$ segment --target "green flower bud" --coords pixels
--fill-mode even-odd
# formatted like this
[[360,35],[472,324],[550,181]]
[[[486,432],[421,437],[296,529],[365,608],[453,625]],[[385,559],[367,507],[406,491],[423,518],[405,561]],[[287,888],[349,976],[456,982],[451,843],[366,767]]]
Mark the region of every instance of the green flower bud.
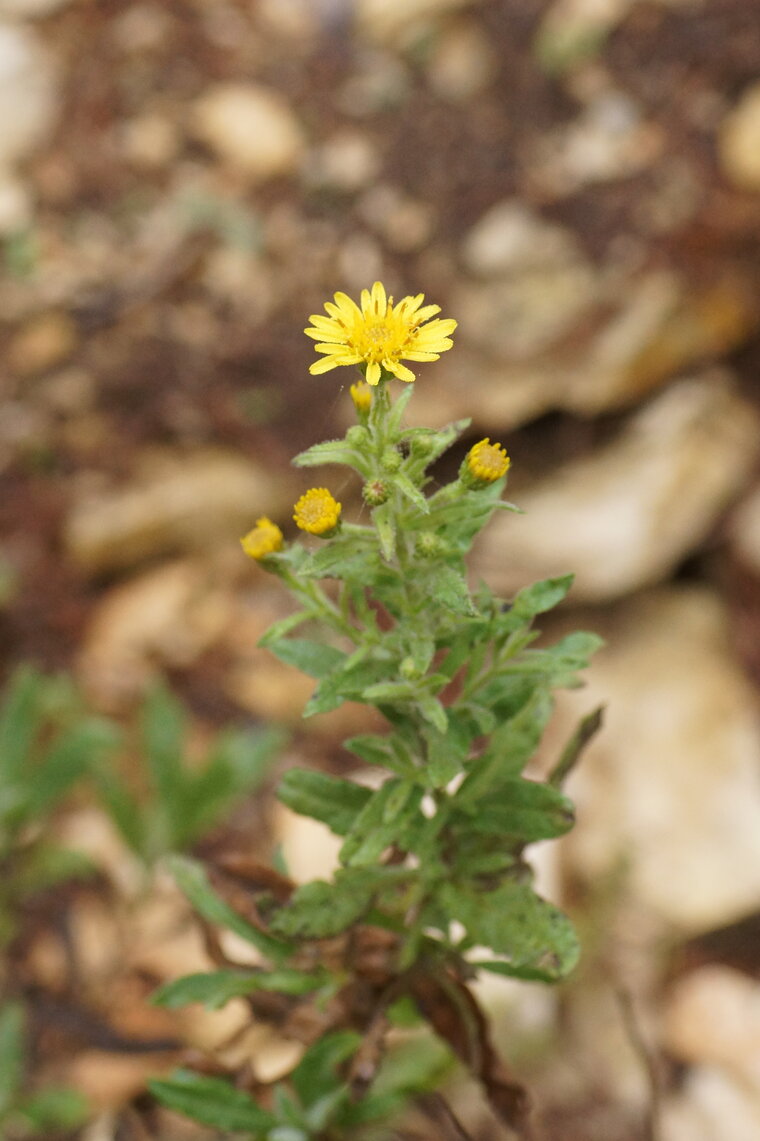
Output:
[[376,507],[381,505],[387,501],[389,497],[389,489],[387,483],[380,479],[373,479],[364,484],[362,490],[362,496],[365,503],[371,507]]
[[359,448],[366,447],[369,441],[369,434],[366,428],[361,425],[353,425],[348,430],[346,434],[346,441],[354,447]]
[[415,547],[416,553],[423,558],[434,558],[448,552],[448,546],[439,535],[432,531],[421,531],[417,537]]
[[388,448],[382,453],[381,463],[384,470],[391,474],[396,473],[400,468],[402,462],[402,458],[399,452],[396,448]]
[[410,681],[417,679],[419,676],[419,670],[412,657],[408,656],[401,661],[399,669],[401,675],[405,680]]

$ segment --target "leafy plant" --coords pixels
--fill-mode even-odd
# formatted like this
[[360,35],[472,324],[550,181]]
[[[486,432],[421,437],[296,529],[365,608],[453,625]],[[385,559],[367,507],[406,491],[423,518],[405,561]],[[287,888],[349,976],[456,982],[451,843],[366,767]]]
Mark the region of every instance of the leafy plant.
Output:
[[[533,621],[562,601],[573,583],[569,574],[527,586],[506,604],[484,584],[469,588],[464,557],[494,511],[518,509],[501,499],[510,462],[505,449],[485,438],[468,450],[453,481],[432,490],[429,466],[456,443],[468,420],[436,430],[403,426],[412,384],[392,402],[391,379],[415,380],[401,360],[431,360],[450,348],[455,321],[435,319],[436,306],[421,307],[422,295],[393,304],[378,282],[357,305],[340,293],[308,330],[324,357],[311,372],[357,363],[367,380],[350,388],[358,419],[342,439],[317,444],[295,458],[299,467],[329,464],[352,468],[361,479],[369,523],[343,522],[341,505],[324,486],[308,490],[294,507],[298,528],[322,540],[317,548],[287,542],[278,526],[264,516],[243,542],[244,549],[289,588],[299,609],[266,632],[261,644],[317,681],[304,715],[328,712],[348,700],[376,707],[386,720],[386,732],[355,736],[344,744],[360,761],[380,770],[376,788],[316,771],[291,769],[280,786],[279,797],[290,809],[326,824],[342,841],[339,867],[332,879],[299,886],[262,868],[175,862],[177,880],[206,923],[230,927],[259,950],[263,966],[243,969],[220,954],[219,971],[178,981],[158,994],[158,1002],[204,1001],[214,1006],[243,995],[254,1013],[306,1042],[304,1061],[289,1077],[295,1100],[279,1086],[250,1095],[221,1081],[183,1073],[153,1086],[160,1099],[200,1120],[272,1141],[353,1137],[359,1111],[372,1103],[396,1003],[404,998],[481,1081],[495,1112],[515,1130],[528,1135],[527,1100],[490,1045],[487,1023],[467,983],[481,971],[551,983],[566,977],[578,960],[578,942],[567,916],[535,892],[525,848],[570,830],[575,815],[561,784],[599,723],[598,711],[584,719],[545,781],[525,776],[553,710],[553,690],[574,685],[600,640],[592,633],[573,632],[551,646],[540,642]],[[303,1076],[311,1057],[328,1056],[337,1072],[330,1087]],[[326,1116],[314,1108],[332,1099],[353,1109]]]
[[34,1137],[49,1137],[59,1130],[69,1130],[83,1123],[87,1114],[86,1100],[73,1090],[49,1086],[36,1090],[28,1090],[25,1080],[26,1039],[24,1009],[20,1002],[8,1002],[0,1007],[0,1133],[5,1141],[22,1141]]
[[283,743],[283,732],[273,728],[259,731],[231,729],[215,735],[203,760],[193,766],[188,759],[188,718],[181,704],[163,685],[156,685],[145,698],[139,714],[139,739],[134,750],[141,762],[138,776],[146,787],[133,789],[112,765],[100,768],[96,774],[102,801],[126,843],[149,867],[167,853],[184,851],[214,825],[240,796],[255,789],[266,776],[272,759]]
[[103,719],[86,714],[72,684],[65,678],[49,678],[29,666],[22,666],[10,679],[0,711],[0,898],[0,941],[5,941],[14,933],[19,905],[27,895],[83,870],[86,865],[82,858],[52,845],[46,835],[48,822],[72,787],[117,746],[120,737],[116,727]]

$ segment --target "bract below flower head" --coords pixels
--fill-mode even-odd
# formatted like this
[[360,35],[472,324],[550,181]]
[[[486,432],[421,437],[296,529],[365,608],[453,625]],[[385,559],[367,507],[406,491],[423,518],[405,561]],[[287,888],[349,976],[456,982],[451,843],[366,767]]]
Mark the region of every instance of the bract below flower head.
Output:
[[299,528],[311,534],[318,535],[324,535],[334,529],[339,522],[341,511],[341,505],[326,488],[312,488],[299,498],[294,507],[293,519]]
[[362,290],[359,306],[343,292],[334,294],[334,302],[325,302],[326,316],[312,314],[306,334],[319,342],[315,351],[325,354],[324,359],[316,361],[310,368],[311,374],[320,374],[345,364],[363,367],[367,384],[377,385],[383,375],[392,375],[406,382],[415,381],[415,374],[400,361],[433,361],[452,346],[450,336],[458,323],[454,320],[434,317],[441,309],[436,305],[423,306],[424,294],[403,297],[395,306],[381,282],[375,282],[371,290]]
[[240,540],[246,554],[255,559],[259,560],[281,549],[283,544],[283,534],[279,527],[264,516],[258,519],[254,528]]
[[466,466],[471,476],[483,483],[491,483],[501,478],[509,469],[511,462],[505,448],[497,443],[490,443],[489,438],[485,438],[473,446],[468,453],[465,460]]

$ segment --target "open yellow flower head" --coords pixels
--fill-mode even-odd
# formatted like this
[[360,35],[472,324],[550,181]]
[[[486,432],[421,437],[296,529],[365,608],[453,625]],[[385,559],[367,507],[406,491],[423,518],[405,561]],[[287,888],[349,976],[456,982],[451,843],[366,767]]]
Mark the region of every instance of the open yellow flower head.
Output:
[[318,341],[316,351],[325,354],[324,358],[315,362],[310,368],[311,374],[319,374],[342,365],[364,366],[366,382],[376,386],[384,372],[407,382],[415,381],[415,375],[401,360],[433,361],[453,345],[450,337],[457,325],[456,320],[435,318],[441,307],[434,305],[422,306],[424,294],[405,297],[395,305],[380,282],[375,282],[371,290],[362,290],[360,307],[343,292],[334,294],[334,303],[326,302],[324,307],[329,316],[311,315],[306,334]]
[[367,413],[371,407],[372,401],[372,390],[363,380],[350,385],[350,392],[351,398],[358,413]]
[[254,528],[240,540],[246,554],[255,559],[259,560],[281,549],[283,544],[283,534],[279,527],[264,516],[258,519]]
[[326,488],[312,488],[299,498],[295,505],[293,518],[298,527],[308,533],[316,535],[323,535],[333,530],[339,522],[341,511],[341,504],[335,500],[331,493]]
[[485,438],[471,448],[466,457],[466,465],[470,475],[478,481],[485,483],[491,483],[501,478],[508,471],[511,462],[505,448],[497,443],[490,443],[489,438]]

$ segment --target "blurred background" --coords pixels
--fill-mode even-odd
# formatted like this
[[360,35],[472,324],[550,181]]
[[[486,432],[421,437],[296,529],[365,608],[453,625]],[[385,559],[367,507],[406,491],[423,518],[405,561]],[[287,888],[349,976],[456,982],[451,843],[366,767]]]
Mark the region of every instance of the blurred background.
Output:
[[[342,431],[352,418],[348,372],[310,378],[306,322],[338,288],[354,296],[379,278],[396,297],[420,292],[460,322],[452,352],[420,369],[410,418],[430,425],[472,416],[470,441],[499,438],[513,457],[509,494],[527,513],[496,520],[476,550],[472,570],[507,595],[537,576],[576,571],[572,600],[546,633],[582,624],[607,638],[585,689],[560,701],[548,751],[564,736],[573,717],[605,701],[607,724],[570,784],[579,822],[566,842],[536,854],[545,891],[572,912],[586,952],[576,977],[557,991],[505,985],[486,995],[502,1049],[531,1088],[549,1141],[756,1141],[760,1124],[760,4],[742,0],[0,0],[0,659],[4,679],[22,662],[71,679],[92,710],[127,724],[158,677],[184,706],[192,757],[224,726],[287,725],[291,740],[269,783],[222,827],[267,859],[280,843],[297,879],[332,866],[334,847],[274,805],[270,789],[283,762],[348,770],[340,740],[368,726],[360,706],[300,722],[309,683],[255,647],[259,635],[289,607],[277,584],[241,555],[238,538],[266,513],[289,533],[292,504],[309,480],[288,464],[295,450]],[[28,1082],[56,1080],[88,1096],[86,1125],[41,1135],[102,1141],[203,1136],[145,1103],[144,1079],[170,1067],[180,1042],[204,1049],[226,1042],[246,1021],[240,1010],[170,1014],[147,1006],[153,987],[205,962],[181,901],[158,873],[150,888],[103,810],[79,794],[49,822],[63,846],[85,852],[97,874],[51,903],[29,897],[8,952],[6,987],[26,1002]],[[463,1119],[481,1141],[505,1136],[461,1077],[452,1079]],[[292,1064],[287,1045],[261,1034],[247,1049],[261,1078]],[[359,508],[358,486],[327,471],[348,515]],[[441,1137],[422,1117],[398,1137]]]

